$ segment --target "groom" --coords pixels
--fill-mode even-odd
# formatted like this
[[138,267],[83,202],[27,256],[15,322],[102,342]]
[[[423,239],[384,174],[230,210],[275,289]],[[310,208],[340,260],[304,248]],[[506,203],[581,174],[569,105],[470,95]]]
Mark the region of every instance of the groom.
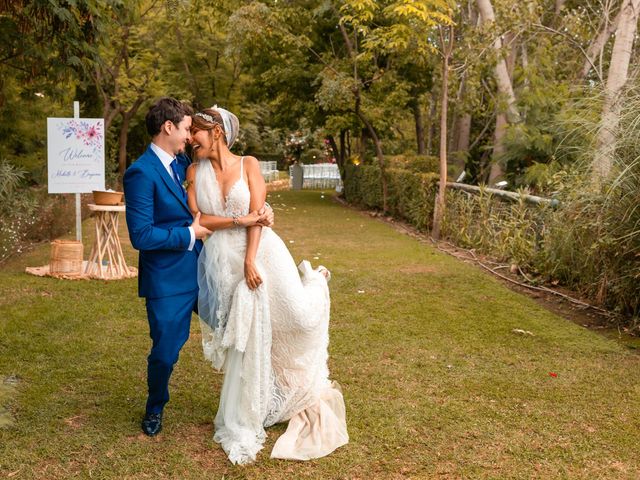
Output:
[[[185,172],[190,160],[184,151],[191,137],[190,132],[192,109],[174,98],[162,98],[151,106],[146,116],[146,127],[153,141],[142,156],[128,168],[124,176],[127,224],[132,245],[139,251],[139,295],[145,299],[152,346],[148,359],[147,379],[148,393],[145,416],[142,421],[142,431],[149,436],[155,436],[162,430],[162,410],[169,399],[169,379],[182,347],[188,338],[192,312],[196,309],[198,296],[197,259],[202,246],[202,239],[213,232],[201,224],[233,226],[232,220],[225,222],[215,217],[197,214],[195,220],[188,207],[186,191],[182,183],[185,179]],[[273,212],[269,209],[260,216],[259,222],[269,226],[273,223]]]

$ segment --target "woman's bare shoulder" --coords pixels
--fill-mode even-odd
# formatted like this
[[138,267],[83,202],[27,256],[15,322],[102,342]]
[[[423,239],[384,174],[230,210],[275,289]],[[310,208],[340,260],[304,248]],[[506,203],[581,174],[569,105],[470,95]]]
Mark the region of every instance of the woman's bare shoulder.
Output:
[[195,178],[197,165],[196,162],[193,162],[187,167],[186,174],[187,179],[191,179]]
[[244,156],[243,158],[244,166],[250,168],[258,168],[259,170],[259,162],[257,158],[253,156]]

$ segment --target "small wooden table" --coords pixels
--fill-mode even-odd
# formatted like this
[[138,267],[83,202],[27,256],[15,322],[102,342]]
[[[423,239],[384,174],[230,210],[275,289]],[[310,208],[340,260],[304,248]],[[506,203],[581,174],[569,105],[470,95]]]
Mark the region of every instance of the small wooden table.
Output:
[[137,276],[137,269],[127,266],[118,235],[119,213],[126,210],[125,205],[117,205],[113,206],[89,204],[89,209],[95,213],[95,219],[96,237],[85,270],[85,274],[93,278],[109,280],[129,278]]

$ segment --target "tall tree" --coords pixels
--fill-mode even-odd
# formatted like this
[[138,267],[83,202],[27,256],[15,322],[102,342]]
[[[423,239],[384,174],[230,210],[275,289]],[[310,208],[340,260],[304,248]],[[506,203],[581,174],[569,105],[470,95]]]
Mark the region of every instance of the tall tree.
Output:
[[103,101],[103,116],[105,120],[105,130],[109,129],[119,117],[118,132],[118,155],[117,160],[119,177],[121,180],[127,165],[127,144],[131,123],[142,105],[155,96],[169,94],[170,87],[162,71],[162,51],[159,41],[161,37],[158,27],[165,19],[164,3],[157,0],[148,0],[143,2],[127,1],[110,9],[111,18],[109,35],[110,41],[102,43],[100,47],[100,57],[94,68],[93,80]]
[[432,237],[439,240],[442,221],[445,214],[445,197],[447,177],[447,124],[449,71],[450,59],[453,50],[454,32],[453,26],[448,26],[445,33],[445,27],[439,27],[440,47],[442,58],[442,93],[440,123],[440,135],[439,168],[440,172],[439,185],[436,202],[434,210],[434,218],[432,232]]
[[640,0],[625,0],[621,8],[619,21],[616,33],[605,88],[601,124],[597,140],[596,151],[592,165],[593,175],[593,183],[597,188],[608,177],[612,169],[616,147],[616,137],[620,116],[620,93],[627,82],[629,66],[633,50],[633,45],[637,29],[638,19],[640,12]]
[[362,91],[363,83],[358,70],[358,54],[356,45],[353,44],[344,24],[344,22],[340,22],[339,27],[343,37],[344,42],[353,65],[353,83],[351,89],[354,100],[354,113],[364,125],[369,136],[373,141],[381,177],[383,205],[383,212],[387,212],[388,184],[385,160],[381,140],[372,122],[362,108]]
[[[509,74],[506,60],[502,52],[503,46],[501,35],[497,32],[493,32],[495,37],[492,46],[495,52],[496,57],[494,69],[494,73],[498,91],[500,98],[497,105],[498,111],[497,111],[493,150],[493,161],[489,178],[489,183],[493,183],[498,178],[504,174],[503,169],[499,162],[500,158],[504,152],[504,139],[507,127],[509,123],[515,123],[520,121],[520,115],[516,103],[516,99],[512,83]],[[490,0],[477,0],[477,4],[483,24],[490,27],[496,23],[495,14]],[[506,108],[502,106],[503,102],[506,103]]]
[[[396,0],[380,4],[371,0],[348,0],[342,8],[343,15],[340,25],[346,42],[350,41],[342,25],[348,23],[354,25],[354,37],[358,39],[357,32],[362,32],[362,58],[369,59],[387,58],[383,69],[378,66],[373,78],[383,76],[392,64],[390,58],[396,59],[410,50],[417,62],[428,64],[428,58],[435,52],[430,37],[436,27],[441,24],[447,25],[451,23],[451,6],[447,0]],[[376,155],[381,172],[383,195],[383,211],[387,211],[387,181],[385,169],[385,161],[381,140],[372,123],[363,113],[361,107],[361,94],[360,80],[353,90],[356,103],[356,114],[364,124],[374,142]],[[357,66],[354,62],[354,73]]]
[[[584,80],[595,65],[597,58],[603,54],[603,50],[610,38],[617,29],[624,10],[620,9],[613,19],[611,17],[614,3],[605,2],[601,20],[601,28],[588,47],[586,51],[583,65],[578,77],[580,80]],[[601,78],[602,65],[600,65],[599,76]]]

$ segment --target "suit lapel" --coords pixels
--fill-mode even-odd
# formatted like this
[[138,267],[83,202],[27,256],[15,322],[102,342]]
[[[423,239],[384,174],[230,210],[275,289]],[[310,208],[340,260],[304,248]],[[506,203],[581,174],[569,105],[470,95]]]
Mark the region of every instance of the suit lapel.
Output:
[[149,146],[147,152],[151,164],[158,173],[167,187],[185,209],[191,214],[183,194],[180,190],[180,188],[165,168],[161,161]]

